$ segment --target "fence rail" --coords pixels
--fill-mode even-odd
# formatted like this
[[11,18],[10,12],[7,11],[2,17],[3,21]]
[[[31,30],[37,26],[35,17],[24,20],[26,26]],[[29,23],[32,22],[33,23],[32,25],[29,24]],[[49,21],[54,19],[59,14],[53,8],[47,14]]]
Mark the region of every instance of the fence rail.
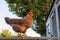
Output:
[[60,37],[29,37],[25,38],[15,37],[0,37],[0,40],[60,40]]

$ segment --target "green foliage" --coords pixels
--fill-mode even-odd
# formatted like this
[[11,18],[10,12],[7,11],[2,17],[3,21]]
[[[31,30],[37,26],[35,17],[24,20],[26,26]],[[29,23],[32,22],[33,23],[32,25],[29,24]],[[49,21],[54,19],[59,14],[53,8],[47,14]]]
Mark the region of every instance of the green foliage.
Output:
[[1,33],[0,36],[1,37],[2,37]]
[[13,35],[8,31],[10,30],[2,30],[2,31],[1,35],[0,33],[1,37],[13,37]]
[[17,37],[26,38],[27,36],[27,35],[22,33],[18,33],[17,36]]
[[27,37],[27,35],[22,33],[18,33],[17,35],[13,35],[8,31],[10,30],[5,29],[4,31],[3,29],[1,34],[0,32],[0,37],[19,37],[23,38]]
[[3,30],[1,34],[3,37],[13,37],[13,35],[8,31],[10,30],[5,29],[7,30]]
[[[16,16],[20,16],[24,17],[26,13],[26,11],[27,13],[29,9],[30,10],[34,13],[34,17],[33,17],[37,24],[36,28],[34,30],[38,33],[42,35],[45,35],[46,31],[46,26],[45,28],[46,24],[45,26],[45,20],[47,17],[47,15],[49,11],[51,4],[53,1],[54,0],[6,0],[6,1],[9,5],[10,11],[11,11],[16,14],[18,15]],[[38,27],[37,28],[37,26],[38,26]]]

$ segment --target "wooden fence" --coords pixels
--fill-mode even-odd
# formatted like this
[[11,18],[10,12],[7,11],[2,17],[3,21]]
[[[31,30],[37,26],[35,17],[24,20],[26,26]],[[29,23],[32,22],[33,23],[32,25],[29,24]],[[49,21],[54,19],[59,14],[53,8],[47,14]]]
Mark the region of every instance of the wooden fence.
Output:
[[0,37],[0,40],[60,40],[60,38],[56,37],[29,37],[25,38],[15,37]]

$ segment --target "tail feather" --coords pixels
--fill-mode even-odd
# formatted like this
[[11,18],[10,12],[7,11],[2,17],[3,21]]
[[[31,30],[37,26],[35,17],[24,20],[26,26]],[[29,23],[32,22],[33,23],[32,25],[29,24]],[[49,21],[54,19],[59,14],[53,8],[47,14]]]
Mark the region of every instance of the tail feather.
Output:
[[9,19],[8,17],[5,17],[5,20],[7,24],[10,24]]

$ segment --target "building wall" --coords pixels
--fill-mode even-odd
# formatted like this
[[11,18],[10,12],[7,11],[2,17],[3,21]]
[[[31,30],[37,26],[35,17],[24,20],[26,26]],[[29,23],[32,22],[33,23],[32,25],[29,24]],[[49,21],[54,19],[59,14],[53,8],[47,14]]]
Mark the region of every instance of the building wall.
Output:
[[[58,19],[59,19],[59,33],[60,33],[60,4],[57,9],[58,9]],[[60,34],[59,34],[60,35]]]
[[51,26],[52,28],[51,32],[52,30],[52,36],[58,37],[57,36],[57,30],[56,19],[56,13],[54,8],[53,10],[53,15],[51,19],[52,23],[51,22],[52,26]]
[[[60,1],[59,3],[60,0],[58,0],[56,0],[54,4],[50,13],[46,22],[46,35],[49,37],[53,36],[56,37],[60,37],[60,8],[59,4],[60,6]],[[59,5],[59,8],[58,7]]]
[[51,16],[49,16],[46,23],[46,33],[47,31],[46,35],[49,37],[51,37],[52,32],[52,28],[51,25],[52,27]]

